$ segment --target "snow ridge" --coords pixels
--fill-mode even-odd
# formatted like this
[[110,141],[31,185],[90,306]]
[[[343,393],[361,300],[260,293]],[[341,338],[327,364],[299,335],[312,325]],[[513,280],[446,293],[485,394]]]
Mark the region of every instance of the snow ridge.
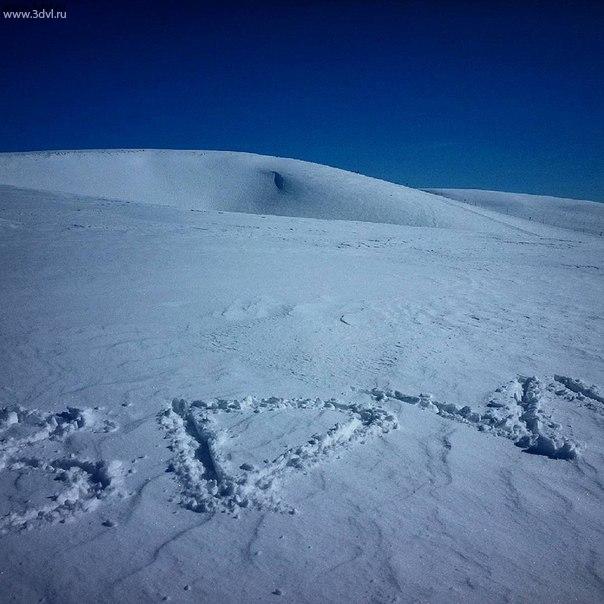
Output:
[[335,220],[359,221],[423,227],[449,228],[482,232],[501,232],[502,224],[491,219],[497,214],[487,216],[469,208],[467,204],[415,189],[335,168],[298,160],[245,153],[220,151],[140,150],[104,150],[56,151],[0,154],[0,184],[27,189],[148,204],[155,204],[199,211],[221,211]]

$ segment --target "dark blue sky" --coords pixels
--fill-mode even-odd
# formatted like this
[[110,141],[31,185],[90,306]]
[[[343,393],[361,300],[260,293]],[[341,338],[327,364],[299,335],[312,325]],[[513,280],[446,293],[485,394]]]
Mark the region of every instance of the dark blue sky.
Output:
[[604,200],[604,10],[602,2],[346,2],[342,1],[254,2],[89,2],[84,1],[51,3],[12,3],[8,5],[67,9],[68,20],[17,21],[0,18],[0,147],[1,151],[88,148],[179,148],[239,150],[304,159],[337,166],[413,186],[441,186],[487,188]]

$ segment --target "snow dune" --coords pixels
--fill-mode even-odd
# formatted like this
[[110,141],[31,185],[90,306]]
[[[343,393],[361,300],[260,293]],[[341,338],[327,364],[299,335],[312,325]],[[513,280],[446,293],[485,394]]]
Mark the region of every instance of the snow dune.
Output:
[[94,150],[90,151],[60,151],[4,154],[0,155],[0,184],[24,188],[173,206],[181,209],[216,210],[256,214],[397,224],[407,226],[452,228],[485,232],[499,231],[502,226],[492,221],[495,215],[437,195],[338,169],[302,161],[243,153],[214,151],[136,150]]

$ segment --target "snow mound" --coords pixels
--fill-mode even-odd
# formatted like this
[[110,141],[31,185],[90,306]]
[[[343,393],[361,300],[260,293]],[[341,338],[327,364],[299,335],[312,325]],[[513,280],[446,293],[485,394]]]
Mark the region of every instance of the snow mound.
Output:
[[436,195],[338,169],[302,161],[243,153],[214,151],[136,150],[97,150],[93,151],[62,151],[0,154],[0,184],[37,190],[173,206],[181,209],[212,210],[257,214],[398,224],[410,226],[439,227],[490,232],[501,229],[501,224],[461,203]]
[[427,189],[426,191],[469,204],[476,207],[556,227],[600,235],[604,234],[604,204],[591,201],[559,198],[555,197],[482,190],[464,189]]

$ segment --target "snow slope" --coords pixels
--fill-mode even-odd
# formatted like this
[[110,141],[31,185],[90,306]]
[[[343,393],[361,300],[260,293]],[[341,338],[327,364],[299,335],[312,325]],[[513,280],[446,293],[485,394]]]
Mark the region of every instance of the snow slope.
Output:
[[[195,152],[6,154],[0,157],[0,596],[1,602],[521,602],[599,602],[604,598],[604,414],[602,237],[480,208],[312,164],[238,154]],[[277,170],[291,186],[288,209],[322,216],[284,216],[269,212],[274,183],[263,171]],[[373,198],[375,206],[397,220],[387,223],[341,220],[345,199],[355,200],[354,217]],[[231,190],[241,214],[224,211],[230,202],[218,193]],[[389,192],[400,191],[399,205],[392,205]]]
[[108,151],[47,152],[0,154],[0,183],[25,188],[174,206],[182,209],[215,210],[328,219],[365,221],[406,225],[462,228],[485,232],[500,228],[462,203],[443,200],[440,196],[337,169],[301,161],[242,153],[208,151],[114,150]]
[[473,206],[495,211],[501,214],[519,217],[531,221],[535,221],[548,225],[600,235],[604,234],[602,227],[604,220],[604,203],[581,200],[567,199],[546,196],[466,189],[427,189],[427,191],[455,200],[464,202]]

